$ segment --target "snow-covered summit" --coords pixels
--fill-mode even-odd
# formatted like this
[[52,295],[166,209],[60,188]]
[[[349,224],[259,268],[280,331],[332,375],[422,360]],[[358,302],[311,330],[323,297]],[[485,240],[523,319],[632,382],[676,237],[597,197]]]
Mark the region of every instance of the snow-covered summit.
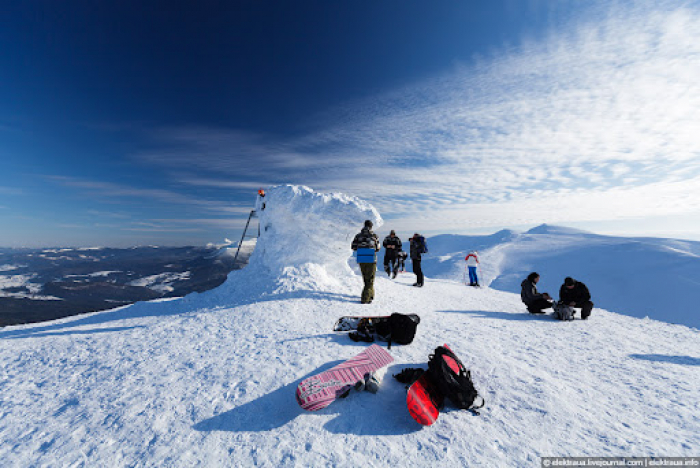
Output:
[[259,272],[262,268],[277,282],[282,290],[311,289],[345,280],[354,274],[348,264],[349,250],[353,237],[360,230],[365,220],[371,220],[377,228],[382,225],[382,219],[378,211],[370,204],[358,198],[339,193],[321,193],[304,186],[283,185],[267,189],[264,197],[258,197],[256,208],[260,223],[260,236],[247,268]]
[[537,234],[560,235],[570,235],[591,234],[586,231],[568,227],[552,225],[544,223],[529,230],[524,234]]

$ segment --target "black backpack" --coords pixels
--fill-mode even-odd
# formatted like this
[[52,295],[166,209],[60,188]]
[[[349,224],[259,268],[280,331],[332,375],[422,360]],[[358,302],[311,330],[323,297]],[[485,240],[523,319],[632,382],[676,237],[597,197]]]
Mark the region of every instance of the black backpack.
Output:
[[421,253],[424,254],[428,253],[428,248],[427,243],[424,237],[422,237],[420,238],[421,244]]
[[[446,346],[439,346],[429,358],[428,369],[428,376],[432,382],[436,385],[440,393],[450,399],[458,408],[470,410],[476,414],[480,414],[475,410],[484,406],[485,400],[479,395],[474,386],[471,379],[470,371],[466,369],[457,356]],[[474,402],[478,396],[481,400],[481,405],[475,406]]]
[[427,243],[424,236],[419,236],[417,240],[417,247],[418,251],[420,254],[424,254],[428,253],[428,250]]
[[410,314],[406,315],[398,313],[393,313],[387,321],[377,323],[375,327],[377,334],[388,341],[388,347],[390,350],[392,342],[404,345],[409,344],[413,341],[416,333],[417,327],[420,322],[420,317],[415,314]]

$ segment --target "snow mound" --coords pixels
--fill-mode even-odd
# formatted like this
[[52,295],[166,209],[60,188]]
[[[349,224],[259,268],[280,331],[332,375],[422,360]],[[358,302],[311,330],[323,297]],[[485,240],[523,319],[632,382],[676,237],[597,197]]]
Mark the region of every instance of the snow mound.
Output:
[[539,234],[562,235],[567,235],[590,234],[586,231],[577,229],[569,227],[550,225],[545,223],[535,227],[526,232],[525,234]]
[[246,269],[257,272],[264,270],[276,280],[281,290],[314,289],[336,285],[349,276],[355,276],[347,261],[351,253],[350,247],[352,240],[367,219],[371,220],[377,228],[382,225],[382,219],[378,211],[370,204],[358,198],[339,193],[321,193],[304,186],[285,185],[269,188],[265,196],[257,199],[256,210],[260,223],[260,237]]

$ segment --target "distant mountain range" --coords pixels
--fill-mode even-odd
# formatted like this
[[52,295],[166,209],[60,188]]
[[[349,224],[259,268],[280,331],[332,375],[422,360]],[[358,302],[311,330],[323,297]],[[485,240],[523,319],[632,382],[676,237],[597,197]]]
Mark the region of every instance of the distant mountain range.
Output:
[[110,309],[140,301],[183,296],[192,292],[203,292],[216,287],[224,282],[229,272],[245,265],[255,243],[245,242],[234,265],[234,256],[237,248],[229,245],[198,247],[164,247],[102,248],[0,249],[0,326],[45,321],[82,313]]

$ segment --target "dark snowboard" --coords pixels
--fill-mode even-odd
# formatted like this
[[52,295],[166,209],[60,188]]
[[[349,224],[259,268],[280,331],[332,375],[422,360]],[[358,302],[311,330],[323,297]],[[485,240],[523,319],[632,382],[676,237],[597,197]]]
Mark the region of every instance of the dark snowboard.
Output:
[[339,318],[335,324],[333,330],[336,331],[356,331],[360,329],[366,330],[372,333],[375,331],[375,328],[378,323],[387,322],[390,316],[345,316]]

